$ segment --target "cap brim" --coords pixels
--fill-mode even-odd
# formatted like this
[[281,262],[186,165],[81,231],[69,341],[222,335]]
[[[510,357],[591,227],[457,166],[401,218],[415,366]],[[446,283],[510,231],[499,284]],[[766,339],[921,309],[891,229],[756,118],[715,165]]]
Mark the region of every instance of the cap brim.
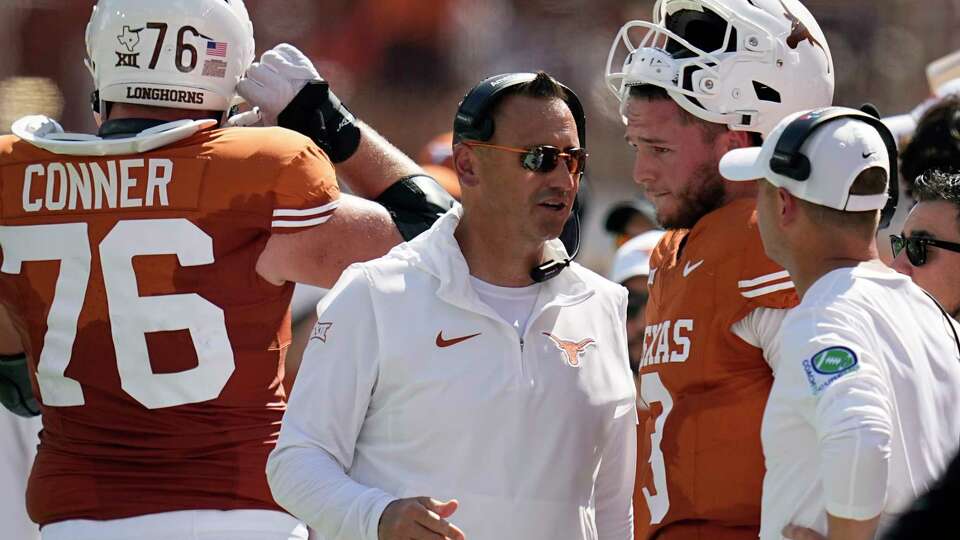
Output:
[[732,150],[724,155],[719,164],[720,174],[729,181],[746,181],[759,179],[765,177],[766,173],[766,167],[759,163],[759,158],[761,151],[761,147],[752,147]]
[[650,270],[649,264],[636,264],[627,268],[619,269],[611,275],[611,281],[621,284],[631,278],[642,276],[649,276]]

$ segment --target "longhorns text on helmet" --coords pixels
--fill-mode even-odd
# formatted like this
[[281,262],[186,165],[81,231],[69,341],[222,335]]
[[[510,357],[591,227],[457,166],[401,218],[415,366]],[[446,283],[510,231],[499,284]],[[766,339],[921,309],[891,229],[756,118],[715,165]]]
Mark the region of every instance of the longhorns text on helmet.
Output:
[[[731,129],[758,132],[765,136],[782,118],[795,111],[831,105],[833,99],[834,73],[831,54],[825,36],[809,11],[798,0],[659,0],[654,8],[652,22],[630,21],[621,28],[609,52],[606,71],[607,84],[623,105],[632,86],[651,85],[662,87],[681,108],[706,121],[728,125]],[[682,10],[694,10],[714,14],[726,24],[722,45],[717,50],[706,51],[694,46],[692,37],[680,35],[668,28],[668,17]],[[621,65],[615,62],[624,49],[625,55]],[[638,42],[632,38],[645,30]],[[668,44],[672,45],[674,52],[668,52]]]
[[221,122],[225,121],[230,109],[241,101],[236,92],[236,85],[254,59],[253,27],[242,0],[100,0],[95,7],[86,31],[87,65],[93,77],[101,108],[105,102],[118,102],[186,109],[223,111]]

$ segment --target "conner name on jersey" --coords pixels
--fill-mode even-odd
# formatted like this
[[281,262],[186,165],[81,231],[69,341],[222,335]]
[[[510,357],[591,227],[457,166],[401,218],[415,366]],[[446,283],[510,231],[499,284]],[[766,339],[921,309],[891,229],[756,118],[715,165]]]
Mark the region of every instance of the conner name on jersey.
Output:
[[31,213],[45,209],[51,211],[76,210],[90,210],[169,206],[168,185],[172,181],[174,164],[171,159],[125,159],[102,162],[53,162],[42,164],[32,164],[26,167],[24,175],[22,198],[24,212]]
[[690,337],[694,328],[694,321],[690,319],[681,319],[674,321],[668,320],[660,323],[646,326],[644,334],[642,359],[640,367],[669,363],[681,363],[686,361],[690,355],[691,341]]

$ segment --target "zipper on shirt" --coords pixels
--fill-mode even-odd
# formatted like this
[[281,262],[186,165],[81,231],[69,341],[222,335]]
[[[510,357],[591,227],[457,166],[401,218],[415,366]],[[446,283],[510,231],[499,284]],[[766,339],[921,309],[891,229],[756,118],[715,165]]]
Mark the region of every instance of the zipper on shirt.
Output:
[[525,343],[523,337],[519,337],[519,349],[520,373],[522,384],[525,386],[527,382],[527,367],[525,364],[524,353],[524,345]]

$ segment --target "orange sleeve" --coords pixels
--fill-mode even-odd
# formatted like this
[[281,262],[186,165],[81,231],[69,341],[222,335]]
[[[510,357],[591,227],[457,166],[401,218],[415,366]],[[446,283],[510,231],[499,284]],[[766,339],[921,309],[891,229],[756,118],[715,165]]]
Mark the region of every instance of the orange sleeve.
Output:
[[742,245],[743,253],[740,258],[741,264],[736,286],[739,293],[747,301],[741,317],[753,310],[760,307],[779,309],[787,309],[797,306],[799,300],[788,272],[767,256],[756,222],[756,215],[753,214],[746,229]]
[[275,200],[270,232],[283,234],[300,232],[323,223],[330,219],[336,209],[340,196],[340,192],[334,169],[329,159],[319,148],[310,144],[280,171],[274,188]]

